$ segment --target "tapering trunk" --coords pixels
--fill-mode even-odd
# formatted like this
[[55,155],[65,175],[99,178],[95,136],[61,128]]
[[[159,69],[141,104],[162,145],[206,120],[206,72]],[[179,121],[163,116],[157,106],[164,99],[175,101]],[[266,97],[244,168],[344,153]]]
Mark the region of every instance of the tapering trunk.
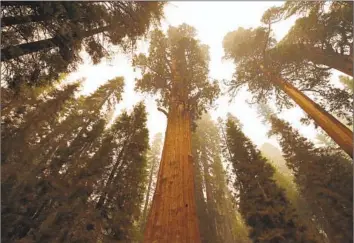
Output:
[[175,102],[171,102],[168,117],[166,136],[159,170],[156,189],[145,230],[144,239],[144,243],[157,242],[162,243],[166,242],[191,243],[200,243],[200,237],[196,209],[194,189],[194,173],[191,146],[191,119],[190,112],[182,107],[184,106]]
[[141,224],[140,229],[143,230],[146,223],[147,213],[148,205],[150,197],[150,193],[152,185],[153,174],[155,167],[156,161],[153,159],[152,161],[151,170],[150,172],[148,186],[146,195],[145,200],[144,207],[143,211]]
[[82,32],[73,33],[72,37],[68,38],[64,35],[58,35],[48,39],[33,42],[29,43],[20,44],[15,46],[11,46],[1,49],[1,62],[6,61],[26,55],[44,50],[49,50],[61,46],[68,44],[71,38],[79,40],[108,30],[112,27],[110,26],[104,26],[106,27],[101,27]]
[[291,84],[281,78],[274,78],[274,83],[276,84],[300,106],[315,122],[318,125],[350,156],[353,157],[353,133],[345,126],[334,117],[313,101],[296,88]]

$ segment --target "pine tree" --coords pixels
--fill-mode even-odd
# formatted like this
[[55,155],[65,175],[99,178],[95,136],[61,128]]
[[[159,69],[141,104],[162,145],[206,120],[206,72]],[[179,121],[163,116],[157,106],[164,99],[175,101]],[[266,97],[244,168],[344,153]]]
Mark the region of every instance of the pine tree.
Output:
[[10,89],[18,89],[19,85],[24,84],[35,86],[51,83],[60,73],[72,71],[81,60],[79,53],[81,49],[85,49],[94,63],[98,63],[102,58],[110,54],[106,49],[107,43],[120,46],[126,48],[147,32],[152,24],[160,20],[164,3],[158,2],[104,2],[34,2],[30,3],[20,2],[13,4],[3,2],[1,19],[2,25],[2,39],[1,60],[6,71],[3,79]]
[[305,227],[298,224],[297,217],[290,203],[286,198],[283,190],[279,188],[273,179],[274,170],[246,136],[242,132],[239,123],[236,118],[229,116],[226,125],[227,146],[230,160],[233,166],[233,171],[236,176],[234,186],[238,196],[238,202],[240,211],[246,222],[251,227],[250,238],[255,242],[316,242],[308,233]]
[[156,189],[146,227],[144,242],[150,242],[159,241],[200,242],[200,238],[195,206],[193,163],[191,148],[191,122],[217,97],[219,90],[216,82],[210,84],[208,76],[208,65],[209,61],[208,48],[195,39],[196,35],[195,29],[185,24],[176,27],[170,27],[166,35],[158,30],[152,31],[148,57],[142,54],[134,58],[133,65],[142,69],[142,78],[137,81],[136,88],[141,91],[160,95],[158,105],[169,110],[164,112],[168,118],[164,146],[159,171]]
[[295,179],[300,191],[310,206],[317,222],[323,228],[331,242],[352,242],[352,200],[353,190],[352,181],[353,175],[351,162],[340,154],[327,151],[324,149],[316,149],[313,144],[303,137],[286,122],[285,122],[273,116],[270,119],[272,126],[271,134],[275,134],[279,136],[279,140],[288,166],[292,169]]
[[291,170],[287,167],[286,162],[282,155],[280,150],[272,145],[265,143],[267,144],[263,144],[260,150],[274,168],[275,172],[273,178],[277,184],[280,188],[284,189],[287,198],[291,203],[294,207],[298,216],[299,222],[307,227],[309,234],[311,234],[320,242],[326,242],[328,243],[328,239],[323,232],[323,231],[316,221],[313,220],[313,213],[308,205],[306,201],[299,191],[294,181],[294,177]]
[[[146,127],[147,118],[144,104],[141,103],[135,106],[134,110],[127,120],[117,120],[114,126],[120,127],[120,135],[123,140],[118,138],[119,144],[113,144],[112,148],[118,153],[121,153],[121,157],[114,158],[113,156],[109,160],[113,161],[113,166],[104,185],[101,189],[100,197],[95,207],[100,210],[102,215],[107,219],[106,231],[110,231],[108,237],[114,240],[134,241],[132,231],[139,232],[138,221],[140,217],[140,212],[144,197],[145,183],[147,179],[147,166],[146,155],[148,147],[148,131]],[[119,163],[117,167],[114,166]]]
[[[8,179],[2,182],[2,189],[7,195],[1,198],[4,206],[2,216],[7,219],[8,224],[3,227],[3,239],[13,240],[25,237],[29,239],[36,239],[40,242],[49,242],[61,237],[65,240],[71,226],[77,223],[76,219],[82,217],[90,218],[90,211],[85,205],[93,191],[94,183],[88,180],[79,180],[81,172],[91,157],[90,154],[97,152],[102,141],[101,137],[107,122],[107,114],[121,98],[123,87],[123,78],[116,78],[103,85],[94,93],[87,98],[81,97],[63,106],[63,102],[53,98],[47,102],[38,105],[37,114],[32,111],[27,113],[24,117],[21,128],[14,138],[19,134],[32,134],[33,138],[29,137],[19,149],[27,148],[27,155],[16,155],[15,151],[12,153],[18,157],[23,156],[22,160],[15,159],[10,162],[19,168],[15,173],[9,174]],[[54,237],[49,229],[54,223],[58,233]],[[66,97],[64,91],[54,91],[54,94],[58,93],[60,98]],[[19,216],[15,213],[19,209],[23,210]],[[49,115],[48,119],[43,119],[43,114]],[[66,228],[61,224],[68,221]],[[27,166],[23,167],[23,162],[27,162]],[[76,86],[71,84],[71,89]],[[13,231],[16,227],[20,230]],[[90,205],[91,209],[96,210]]]
[[[342,149],[352,157],[353,150],[352,132],[342,124],[333,116],[327,112],[319,105],[313,101],[292,84],[297,83],[303,89],[312,88],[317,86],[323,92],[331,92],[332,87],[327,83],[320,82],[326,75],[323,70],[315,68],[310,71],[311,65],[306,65],[299,67],[290,63],[283,62],[268,53],[275,45],[275,40],[271,36],[271,25],[274,20],[270,17],[264,17],[269,26],[269,28],[261,27],[254,29],[245,29],[241,28],[226,35],[223,42],[226,58],[233,59],[237,66],[234,80],[229,83],[231,95],[241,87],[247,85],[250,91],[254,94],[255,102],[259,103],[266,100],[273,95],[276,97],[278,106],[285,106],[290,107],[291,103],[288,98],[289,97],[307,113],[315,122],[319,126],[325,130]],[[334,103],[342,106],[337,103],[338,99],[334,99]]]
[[[27,113],[23,118],[24,122],[20,123],[18,128],[13,130],[11,133],[7,132],[5,136],[2,136],[3,145],[2,148],[2,163],[10,163],[15,160],[21,160],[23,164],[25,159],[31,151],[31,146],[35,145],[38,139],[41,139],[42,131],[45,130],[47,125],[57,119],[59,112],[65,104],[67,102],[73,99],[73,95],[78,88],[78,84],[73,84],[65,87],[61,90],[55,90],[48,95],[53,98],[47,100],[40,104],[33,110]],[[13,159],[12,156],[16,156]]]

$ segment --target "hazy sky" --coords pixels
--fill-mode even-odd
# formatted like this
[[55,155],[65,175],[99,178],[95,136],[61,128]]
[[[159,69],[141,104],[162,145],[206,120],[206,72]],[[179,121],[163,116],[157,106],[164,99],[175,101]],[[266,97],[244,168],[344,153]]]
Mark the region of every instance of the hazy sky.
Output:
[[[175,26],[184,23],[194,26],[198,32],[198,37],[202,43],[209,45],[210,54],[211,60],[209,68],[211,77],[219,80],[231,78],[235,68],[233,62],[221,60],[224,54],[222,46],[222,41],[227,32],[232,31],[240,27],[256,27],[260,25],[260,20],[264,11],[270,7],[276,5],[280,5],[284,2],[256,2],[252,1],[248,2],[217,2],[170,2],[165,8],[165,19],[162,26],[165,31],[169,25]],[[117,54],[111,61],[104,61],[97,65],[93,65],[88,57],[84,55],[84,62],[75,73],[70,74],[68,80],[75,80],[79,78],[86,78],[83,89],[83,93],[87,94],[92,92],[100,85],[112,78],[122,75],[125,79],[125,92],[123,96],[123,100],[118,106],[116,111],[117,115],[122,108],[131,109],[134,104],[143,99],[149,113],[148,120],[148,126],[150,133],[150,140],[157,131],[164,133],[166,126],[166,118],[162,113],[158,111],[153,97],[151,97],[134,92],[134,86],[135,78],[141,75],[139,70],[134,71],[131,65],[131,55]],[[209,111],[214,119],[220,116],[224,118],[228,111],[239,118],[243,125],[243,131],[258,147],[267,141],[277,146],[275,139],[269,139],[266,135],[268,128],[263,125],[260,120],[256,111],[256,107],[250,107],[245,101],[251,98],[250,93],[243,89],[231,103],[229,103],[229,97],[220,97],[216,103],[216,109]],[[292,123],[293,127],[298,128],[302,134],[311,139],[315,138],[316,132],[312,126],[302,126],[299,121],[303,114],[299,107],[281,112],[280,117]],[[278,40],[283,37],[294,22],[294,19],[289,19],[274,26],[275,35]],[[138,52],[146,52],[148,47],[147,42],[140,42],[138,46]]]

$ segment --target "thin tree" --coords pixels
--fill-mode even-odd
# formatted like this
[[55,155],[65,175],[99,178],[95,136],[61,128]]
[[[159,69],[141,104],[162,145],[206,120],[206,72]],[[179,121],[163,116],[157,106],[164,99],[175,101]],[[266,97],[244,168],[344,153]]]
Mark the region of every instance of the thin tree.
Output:
[[157,133],[154,138],[152,142],[151,148],[150,148],[147,156],[149,165],[150,167],[148,183],[146,194],[142,216],[140,228],[143,232],[146,222],[148,213],[148,209],[149,205],[151,202],[151,194],[156,185],[156,176],[160,158],[162,143],[162,135],[161,133]]

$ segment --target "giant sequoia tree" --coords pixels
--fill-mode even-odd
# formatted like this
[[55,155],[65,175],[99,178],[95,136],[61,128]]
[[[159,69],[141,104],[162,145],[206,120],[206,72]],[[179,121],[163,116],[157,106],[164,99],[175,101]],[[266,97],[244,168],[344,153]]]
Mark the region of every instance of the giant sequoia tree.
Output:
[[98,63],[101,59],[109,54],[106,48],[108,43],[126,48],[138,38],[147,33],[152,23],[160,20],[164,3],[158,2],[126,2],[115,2],[21,2],[2,2],[2,13],[1,17],[2,29],[1,57],[3,80],[9,87],[17,89],[20,84],[24,83],[34,86],[52,82],[59,73],[73,70],[80,60],[79,52],[84,49],[90,56],[94,63]]
[[306,228],[298,223],[297,216],[288,200],[287,199],[283,190],[279,188],[273,179],[274,169],[260,153],[246,136],[242,132],[238,121],[233,117],[229,116],[226,125],[226,155],[232,164],[234,173],[236,177],[234,184],[235,189],[238,195],[239,207],[241,213],[245,219],[246,223],[251,227],[250,238],[255,242],[317,242],[309,233]]
[[230,32],[225,36],[223,43],[224,48],[227,58],[234,60],[237,67],[234,80],[229,83],[230,87],[230,91],[236,91],[242,86],[247,85],[249,90],[253,93],[257,102],[264,101],[271,95],[275,95],[280,106],[284,105],[287,106],[292,105],[289,102],[288,96],[297,104],[321,127],[325,130],[327,134],[333,138],[342,149],[351,156],[353,147],[352,132],[335,118],[314,102],[293,85],[292,83],[296,83],[305,89],[320,85],[321,90],[330,93],[332,88],[327,84],[325,86],[318,81],[324,78],[323,70],[319,69],[309,70],[310,65],[297,67],[290,63],[283,62],[269,54],[269,50],[273,48],[275,44],[275,39],[270,37],[271,32],[269,28],[261,27],[254,29],[246,29],[240,28],[236,31]]
[[303,137],[286,122],[279,119],[274,116],[269,116],[272,127],[271,134],[277,134],[279,139],[288,167],[292,169],[295,179],[300,191],[306,200],[314,215],[315,220],[326,233],[331,242],[352,242],[353,238],[352,223],[352,205],[353,187],[352,182],[353,176],[352,163],[339,153],[334,153],[325,149],[316,149],[312,143]]
[[207,46],[201,44],[196,38],[196,32],[194,28],[183,23],[178,27],[170,27],[166,34],[158,30],[152,32],[148,56],[141,54],[134,58],[134,65],[142,69],[142,78],[137,81],[136,90],[160,95],[158,105],[168,110],[163,112],[167,115],[167,128],[156,188],[149,216],[145,230],[145,242],[165,242],[169,241],[184,242],[200,242],[200,238],[196,213],[194,189],[193,160],[191,150],[191,133],[192,121],[215,99],[219,91],[218,84],[209,82],[208,73],[209,55]]

